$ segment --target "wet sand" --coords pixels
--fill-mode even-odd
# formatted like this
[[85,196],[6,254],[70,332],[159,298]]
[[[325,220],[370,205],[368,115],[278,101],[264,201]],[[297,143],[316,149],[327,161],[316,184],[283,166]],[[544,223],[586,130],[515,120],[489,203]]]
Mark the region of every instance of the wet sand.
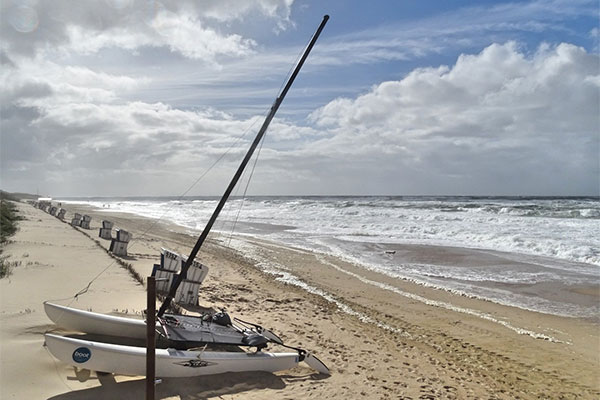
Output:
[[[212,237],[199,259],[211,269],[201,289],[200,304],[226,309],[231,315],[259,323],[279,334],[289,344],[309,348],[332,369],[332,377],[319,376],[305,366],[274,374],[222,374],[209,379],[169,379],[157,386],[157,399],[223,398],[379,398],[534,399],[594,399],[600,397],[600,326],[590,321],[536,313],[455,294],[368,271],[339,259],[249,238],[244,253],[227,249],[217,237]],[[143,239],[140,235],[153,223],[147,219],[122,214],[104,213],[84,208],[93,217],[91,230],[75,229],[28,205],[19,205],[27,219],[4,251],[16,265],[10,278],[0,280],[0,393],[2,398],[94,399],[143,397],[144,382],[141,378],[80,373],[52,358],[42,346],[44,332],[55,330],[43,312],[42,300],[64,298],[61,304],[68,304],[71,297],[114,260],[105,251],[110,242],[97,237],[101,219],[108,219],[135,236],[126,261],[143,277],[150,274],[163,246],[187,254],[195,241],[183,228],[167,224],[156,224]],[[140,313],[145,307],[145,289],[116,263],[109,267],[72,306],[102,312]],[[407,247],[405,252],[397,251],[394,257],[423,257],[460,264],[465,257],[452,248]],[[488,262],[487,256],[475,252],[468,254],[469,262]],[[300,279],[304,288],[288,283],[288,273]],[[69,216],[82,207],[67,206]]]

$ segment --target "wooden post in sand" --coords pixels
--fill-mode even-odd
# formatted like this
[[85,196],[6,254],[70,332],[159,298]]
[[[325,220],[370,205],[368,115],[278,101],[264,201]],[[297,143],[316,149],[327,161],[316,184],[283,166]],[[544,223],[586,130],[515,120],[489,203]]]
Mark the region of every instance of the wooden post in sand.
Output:
[[146,350],[147,354],[146,359],[146,400],[155,400],[155,328],[156,306],[156,285],[155,278],[150,275],[147,279],[147,312],[146,316],[147,332],[147,346]]

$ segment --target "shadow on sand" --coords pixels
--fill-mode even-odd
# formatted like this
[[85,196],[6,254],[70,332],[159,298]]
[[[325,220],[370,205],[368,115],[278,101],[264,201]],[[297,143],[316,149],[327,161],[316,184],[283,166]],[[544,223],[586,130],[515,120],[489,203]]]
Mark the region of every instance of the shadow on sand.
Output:
[[[235,394],[257,389],[271,389],[280,390],[285,388],[286,384],[283,378],[297,380],[316,380],[325,379],[326,375],[309,374],[301,376],[279,376],[266,372],[244,372],[242,373],[229,373],[193,378],[163,378],[161,383],[157,385],[155,395],[156,399],[163,399],[178,396],[183,400],[196,400],[219,396]],[[91,399],[95,400],[134,399],[145,399],[145,379],[121,382],[116,381],[114,375],[99,373],[97,377],[101,385],[96,387],[65,393],[48,398],[48,400],[78,400]],[[73,375],[67,376],[68,380],[84,381],[88,379],[97,379],[94,375],[90,376],[87,370],[74,370]]]

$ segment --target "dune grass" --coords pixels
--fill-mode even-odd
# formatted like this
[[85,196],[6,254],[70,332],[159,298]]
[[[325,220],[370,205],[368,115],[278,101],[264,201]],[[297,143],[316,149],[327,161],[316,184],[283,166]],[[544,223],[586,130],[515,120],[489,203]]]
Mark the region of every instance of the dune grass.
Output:
[[16,233],[18,226],[18,221],[22,219],[22,217],[18,215],[17,208],[12,202],[4,199],[0,200],[0,279],[10,275],[11,263],[6,261],[5,257],[2,257],[3,247],[7,243],[9,238]]

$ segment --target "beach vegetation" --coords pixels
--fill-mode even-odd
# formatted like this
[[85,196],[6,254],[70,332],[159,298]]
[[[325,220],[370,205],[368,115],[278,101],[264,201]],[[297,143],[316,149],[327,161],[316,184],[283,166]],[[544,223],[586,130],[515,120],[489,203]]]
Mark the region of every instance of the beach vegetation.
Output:
[[10,271],[11,269],[10,265],[6,260],[5,258],[1,257],[0,260],[0,279],[6,277],[10,275]]
[[24,219],[18,215],[17,208],[12,202],[3,198],[0,201],[0,279],[10,275],[10,271],[12,266],[12,263],[6,261],[6,257],[2,257],[3,248],[8,241],[9,238],[16,233],[19,220]]
[[39,196],[37,195],[30,194],[26,193],[12,193],[1,190],[0,191],[0,199],[18,202],[22,200],[37,200]]
[[18,221],[22,219],[22,217],[18,215],[17,208],[13,202],[2,199],[0,202],[0,245],[4,245],[8,238],[13,235],[17,231],[17,227]]

